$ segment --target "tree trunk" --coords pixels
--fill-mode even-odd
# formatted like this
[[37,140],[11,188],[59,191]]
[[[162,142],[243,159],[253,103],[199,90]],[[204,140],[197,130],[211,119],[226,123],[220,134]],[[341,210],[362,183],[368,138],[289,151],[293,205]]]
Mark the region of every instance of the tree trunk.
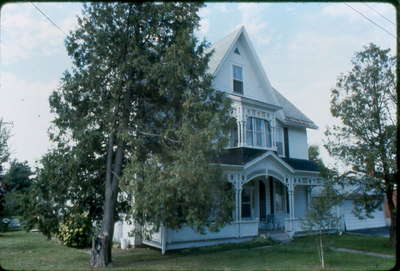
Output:
[[102,268],[109,266],[112,261],[112,246],[115,218],[115,210],[118,192],[118,184],[122,169],[123,153],[122,148],[119,146],[116,151],[114,160],[113,162],[114,153],[113,149],[114,145],[114,134],[110,134],[108,143],[107,163],[105,189],[104,210],[102,231],[97,240],[96,246],[92,244],[92,254],[91,267]]
[[[388,207],[390,215],[390,240],[393,247],[396,247],[397,242],[396,235],[396,228],[397,224],[396,221],[397,217],[394,199],[393,196],[393,191],[392,189],[388,189],[386,192]],[[396,197],[397,199],[397,194]]]
[[322,235],[321,230],[319,235],[320,243],[320,248],[321,262],[321,266],[323,270],[325,267],[324,257],[323,246],[322,239]]
[[101,248],[104,247],[106,242],[106,237],[93,237],[92,240],[92,248],[91,253],[90,266],[97,268],[103,268],[107,265],[106,264],[105,262],[106,258],[104,254],[105,250]]

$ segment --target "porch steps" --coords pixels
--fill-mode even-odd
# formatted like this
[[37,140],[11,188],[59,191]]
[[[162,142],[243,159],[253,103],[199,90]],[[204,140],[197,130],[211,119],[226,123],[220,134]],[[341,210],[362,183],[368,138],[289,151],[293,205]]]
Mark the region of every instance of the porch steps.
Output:
[[289,235],[285,232],[281,231],[260,231],[260,237],[267,238],[269,238],[275,241],[282,243],[287,243],[291,241],[291,239]]

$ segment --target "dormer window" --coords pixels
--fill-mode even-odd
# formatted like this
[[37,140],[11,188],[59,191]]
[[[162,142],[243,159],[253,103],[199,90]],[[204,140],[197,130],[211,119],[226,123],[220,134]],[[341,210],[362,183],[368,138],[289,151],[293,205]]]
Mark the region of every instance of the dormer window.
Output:
[[236,93],[243,94],[243,71],[242,67],[237,65],[233,65],[233,91]]

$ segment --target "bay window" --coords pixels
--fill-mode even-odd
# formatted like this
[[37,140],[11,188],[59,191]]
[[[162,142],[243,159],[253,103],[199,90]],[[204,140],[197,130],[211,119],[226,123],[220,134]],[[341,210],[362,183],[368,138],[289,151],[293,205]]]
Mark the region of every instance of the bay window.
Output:
[[270,124],[271,123],[267,120],[262,119],[253,117],[247,117],[246,128],[246,144],[249,146],[265,147],[270,148],[272,147],[272,130]]

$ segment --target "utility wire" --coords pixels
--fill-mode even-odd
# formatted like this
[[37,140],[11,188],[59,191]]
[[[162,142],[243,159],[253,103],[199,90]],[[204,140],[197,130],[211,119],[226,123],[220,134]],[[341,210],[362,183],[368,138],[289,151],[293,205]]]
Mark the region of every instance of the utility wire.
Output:
[[365,5],[379,15],[387,21],[394,25],[396,24],[381,13],[374,8],[365,3],[363,4]]
[[376,23],[365,15],[359,11],[348,4],[346,3],[342,3],[344,4],[351,8],[352,9],[366,19],[378,27],[389,35],[393,37],[395,39],[397,39],[396,36],[395,36],[390,32],[378,24]]
[[63,34],[67,36],[67,34],[53,21],[37,6],[32,2],[29,2],[47,19],[47,20],[63,33]]

